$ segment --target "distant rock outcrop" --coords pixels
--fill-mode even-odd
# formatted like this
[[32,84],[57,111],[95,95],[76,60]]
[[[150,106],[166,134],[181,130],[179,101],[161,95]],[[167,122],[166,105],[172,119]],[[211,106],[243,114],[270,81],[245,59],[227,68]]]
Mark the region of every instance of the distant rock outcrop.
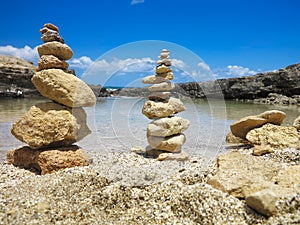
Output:
[[33,64],[25,60],[18,58],[4,55],[0,55],[0,96],[10,96],[14,97],[26,95],[39,95],[37,91],[31,81],[31,77],[35,74],[36,68]]

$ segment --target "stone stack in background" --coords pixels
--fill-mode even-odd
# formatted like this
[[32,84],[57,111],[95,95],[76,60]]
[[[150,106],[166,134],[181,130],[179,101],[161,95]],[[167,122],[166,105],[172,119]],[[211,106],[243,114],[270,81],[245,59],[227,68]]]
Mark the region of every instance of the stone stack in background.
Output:
[[158,160],[184,160],[188,159],[188,154],[182,151],[181,149],[186,139],[183,133],[189,126],[189,121],[183,118],[173,115],[185,110],[183,103],[178,99],[170,97],[171,93],[170,91],[174,89],[175,85],[171,81],[173,77],[172,69],[169,67],[172,65],[169,56],[169,50],[163,49],[159,57],[160,58],[157,62],[158,66],[156,68],[156,75],[153,75],[143,78],[142,82],[146,84],[153,84],[147,88],[150,90],[149,100],[145,102],[142,113],[150,119],[154,120],[148,124],[147,131],[147,137],[149,145],[146,149],[147,154],[158,158]]
[[38,52],[40,56],[37,71],[32,78],[32,82],[38,91],[45,97],[55,102],[51,102],[41,103],[31,107],[28,112],[13,124],[11,131],[14,136],[21,141],[29,145],[21,148],[7,151],[7,161],[13,165],[35,170],[42,174],[50,173],[64,168],[89,165],[90,159],[88,155],[81,149],[77,146],[72,144],[82,139],[86,136],[91,133],[86,123],[86,113],[82,107],[92,106],[97,102],[94,94],[87,84],[69,72],[67,60],[71,59],[73,53],[70,47],[64,43],[58,32],[58,28],[52,24],[46,24],[40,31],[42,34],[42,39],[45,43],[38,47]]

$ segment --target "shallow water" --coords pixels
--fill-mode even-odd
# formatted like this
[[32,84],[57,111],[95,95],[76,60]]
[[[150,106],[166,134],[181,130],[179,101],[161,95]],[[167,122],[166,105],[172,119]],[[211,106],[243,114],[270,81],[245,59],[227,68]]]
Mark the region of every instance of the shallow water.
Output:
[[[230,124],[234,121],[245,116],[258,114],[268,110],[278,109],[286,112],[287,116],[284,125],[291,125],[293,121],[300,113],[300,107],[294,106],[276,106],[230,101],[212,100],[208,101],[200,99],[192,101],[188,99],[183,101],[187,110],[178,115],[190,120],[190,128],[185,132],[187,140],[183,148],[187,152],[192,155],[207,156],[212,157],[221,152],[226,151],[225,137],[229,130]],[[79,146],[88,151],[106,152],[115,151],[129,151],[132,147],[137,146],[147,147],[146,134],[147,124],[152,121],[145,117],[141,112],[145,99],[139,98],[124,98],[99,98],[95,107],[85,108],[88,116],[88,124],[93,133],[77,143]],[[0,161],[5,160],[5,154],[8,149],[15,148],[24,144],[11,135],[10,130],[13,122],[17,121],[31,106],[41,102],[50,101],[43,98],[36,98],[28,99],[0,99]]]

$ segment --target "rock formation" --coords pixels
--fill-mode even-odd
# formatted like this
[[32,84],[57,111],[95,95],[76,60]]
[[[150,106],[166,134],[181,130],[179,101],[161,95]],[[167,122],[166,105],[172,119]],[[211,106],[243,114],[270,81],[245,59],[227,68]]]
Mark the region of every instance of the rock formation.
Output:
[[42,34],[42,39],[45,43],[38,47],[40,58],[38,65],[37,71],[31,80],[38,91],[45,97],[56,102],[41,103],[34,106],[12,126],[11,133],[18,139],[29,145],[18,149],[9,150],[7,154],[7,161],[13,165],[36,170],[42,174],[50,173],[60,169],[77,166],[87,166],[90,162],[90,158],[84,151],[77,146],[72,144],[82,139],[91,132],[87,126],[86,121],[86,113],[82,107],[95,105],[96,101],[93,91],[81,80],[68,71],[68,64],[65,60],[71,59],[73,53],[71,49],[60,36],[57,27],[52,24],[46,24],[40,31]]
[[170,91],[174,89],[175,85],[171,81],[173,77],[172,69],[170,67],[172,64],[169,58],[169,50],[163,49],[157,62],[158,66],[156,68],[156,75],[153,75],[143,78],[142,82],[146,84],[152,84],[147,88],[150,92],[149,99],[145,103],[141,112],[147,117],[154,120],[148,124],[147,131],[147,137],[149,145],[146,149],[147,154],[155,157],[159,160],[187,160],[189,155],[181,150],[186,139],[183,133],[189,126],[189,121],[183,118],[174,115],[185,110],[183,103],[178,99],[170,97],[171,93]]

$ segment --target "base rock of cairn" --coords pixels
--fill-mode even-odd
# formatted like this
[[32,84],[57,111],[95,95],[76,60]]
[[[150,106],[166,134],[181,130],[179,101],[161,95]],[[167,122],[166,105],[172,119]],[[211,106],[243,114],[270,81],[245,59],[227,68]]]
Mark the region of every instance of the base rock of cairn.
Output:
[[172,80],[174,76],[170,67],[172,64],[169,58],[169,50],[163,49],[159,57],[160,58],[157,62],[158,66],[156,68],[156,75],[148,76],[142,79],[142,82],[146,84],[152,84],[147,88],[151,92],[148,99],[143,106],[142,113],[147,117],[154,120],[148,124],[147,131],[147,138],[149,145],[146,149],[146,154],[155,157],[159,160],[175,160],[180,161],[187,160],[189,157],[187,153],[182,150],[182,146],[185,142],[186,139],[183,133],[189,126],[189,121],[183,118],[174,115],[185,110],[183,103],[177,98],[170,97],[171,92],[176,86],[169,80]]
[[60,37],[58,28],[54,25],[48,23],[40,30],[44,43],[38,47],[40,58],[36,74],[32,77],[32,81],[37,90],[45,97],[56,102],[51,102],[41,103],[31,107],[29,111],[13,124],[11,131],[16,138],[29,145],[18,149],[9,150],[7,153],[7,162],[17,166],[34,170],[42,174],[51,173],[60,169],[78,166],[85,166],[89,165],[91,161],[87,153],[77,146],[72,144],[82,139],[91,133],[86,123],[86,113],[82,107],[93,106],[96,102],[96,98],[92,90],[81,80],[69,72],[67,60],[71,59],[73,53],[71,48],[65,44],[63,39]]

